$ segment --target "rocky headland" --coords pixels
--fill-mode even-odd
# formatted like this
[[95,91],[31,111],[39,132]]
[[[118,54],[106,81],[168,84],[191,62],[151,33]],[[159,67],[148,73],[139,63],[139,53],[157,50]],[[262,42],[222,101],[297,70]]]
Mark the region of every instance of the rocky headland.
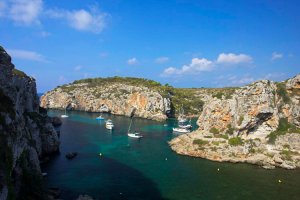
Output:
[[39,99],[37,93],[35,80],[24,73],[16,69],[12,63],[11,58],[0,45],[0,200],[11,199],[46,199],[47,195],[45,189],[42,178],[42,174],[40,166],[40,160],[45,156],[59,151],[59,139],[50,119],[44,109],[39,108]]
[[225,94],[221,92],[213,95],[204,95],[205,103],[203,109],[197,122],[199,126],[198,130],[186,135],[182,135],[169,142],[172,149],[179,154],[198,157],[221,162],[244,162],[253,164],[257,164],[269,169],[279,167],[290,169],[300,168],[300,85],[300,75],[283,82],[277,83],[271,81],[265,80],[255,82],[244,87],[234,89],[232,92]]
[[166,118],[174,116],[175,110],[184,105],[187,114],[198,114],[202,109],[203,103],[197,96],[196,90],[190,89],[177,89],[167,85],[164,86],[157,82],[151,80],[127,77],[111,77],[109,78],[103,78],[85,79],[73,82],[73,83],[60,86],[44,94],[41,98],[40,106],[47,109],[67,109],[94,112],[103,112],[118,115],[130,116],[134,108],[135,111],[135,116],[155,120],[165,120]]

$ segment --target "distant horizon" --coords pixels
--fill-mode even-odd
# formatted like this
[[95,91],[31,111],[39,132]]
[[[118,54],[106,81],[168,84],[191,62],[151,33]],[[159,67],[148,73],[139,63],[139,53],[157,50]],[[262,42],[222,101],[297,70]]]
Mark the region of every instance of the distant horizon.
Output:
[[143,1],[105,0],[99,2],[95,0],[75,1],[71,4],[65,0],[37,0],[17,1],[4,0],[0,1],[0,43],[12,57],[13,62],[17,68],[36,78],[38,91],[48,91],[60,85],[84,78],[120,76],[138,77],[154,80],[163,84],[167,83],[178,88],[213,88],[242,86],[257,80],[266,79],[276,81],[283,81],[300,73],[300,39],[300,14],[298,10],[300,2],[295,0],[287,1],[280,0],[276,1],[225,1],[220,0],[204,1],[190,0],[184,1],[180,0],[160,1],[147,0]]

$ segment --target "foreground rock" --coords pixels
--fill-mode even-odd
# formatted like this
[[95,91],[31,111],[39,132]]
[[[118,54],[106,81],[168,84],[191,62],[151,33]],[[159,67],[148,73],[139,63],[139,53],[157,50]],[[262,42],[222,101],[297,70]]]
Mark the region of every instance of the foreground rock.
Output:
[[266,168],[282,167],[288,169],[294,169],[300,166],[299,160],[300,150],[300,75],[295,77],[284,82],[278,83],[265,80],[256,82],[244,87],[235,89],[230,95],[225,95],[221,93],[214,96],[206,96],[205,104],[198,120],[199,129],[191,134],[183,135],[173,139],[170,143],[171,148],[175,151],[180,154],[204,158],[216,161],[239,162],[244,162],[261,165]]
[[44,199],[46,193],[42,185],[42,177],[39,159],[45,155],[54,153],[59,150],[59,140],[49,117],[44,113],[40,113],[39,108],[39,101],[36,90],[36,85],[35,80],[24,73],[15,69],[11,62],[11,58],[1,46],[0,49],[0,200],[11,199],[19,199],[22,197],[29,199]]

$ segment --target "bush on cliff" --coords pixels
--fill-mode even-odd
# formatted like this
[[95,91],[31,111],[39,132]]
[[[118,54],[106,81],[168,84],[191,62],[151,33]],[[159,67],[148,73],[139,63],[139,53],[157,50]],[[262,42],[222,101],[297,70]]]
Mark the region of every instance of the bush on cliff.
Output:
[[199,139],[195,139],[193,142],[194,145],[202,146],[208,144],[209,142],[205,140]]
[[210,129],[210,133],[217,134],[221,133],[220,132],[217,128],[213,127]]
[[228,143],[232,146],[238,146],[243,144],[243,142],[241,138],[239,137],[232,137],[234,138],[230,138],[228,141]]
[[268,137],[268,141],[270,144],[274,144],[278,136],[283,135],[285,135],[287,133],[300,133],[300,128],[297,127],[293,124],[289,123],[287,118],[280,118],[279,120],[279,124],[276,130],[270,133],[267,137]]

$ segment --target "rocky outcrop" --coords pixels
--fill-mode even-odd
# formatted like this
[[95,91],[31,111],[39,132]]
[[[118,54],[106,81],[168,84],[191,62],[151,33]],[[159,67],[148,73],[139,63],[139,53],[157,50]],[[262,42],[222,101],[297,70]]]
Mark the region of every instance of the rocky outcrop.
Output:
[[39,112],[39,101],[36,90],[36,85],[35,80],[24,73],[15,69],[11,62],[11,58],[1,46],[0,48],[0,136],[0,199],[15,199],[21,196],[34,199],[43,199],[44,195],[41,182],[41,172],[39,159],[44,155],[53,153],[59,151],[59,142],[56,131],[54,129],[48,116]]
[[300,75],[295,77],[284,82],[276,83],[266,80],[258,81],[244,87],[238,88],[230,95],[225,95],[221,93],[216,95],[205,95],[205,104],[198,120],[199,129],[193,133],[181,136],[172,140],[169,144],[173,150],[180,154],[205,158],[216,161],[243,162],[262,165],[266,168],[274,168],[275,166],[289,169],[293,169],[300,166],[300,130],[299,126],[300,122]]
[[276,167],[279,167],[287,169],[294,169],[300,167],[300,153],[299,149],[300,145],[300,134],[290,133],[278,137],[275,145],[268,144],[257,139],[251,140],[253,139],[244,140],[239,144],[234,143],[232,139],[228,139],[219,137],[213,137],[211,134],[199,131],[195,131],[195,132],[177,137],[168,143],[172,149],[179,154],[184,155],[203,158],[219,162],[230,162],[237,163],[239,162],[259,165],[267,169],[272,169]]
[[[125,81],[131,78],[121,78],[117,82],[113,78],[109,79],[100,79],[101,83],[88,82],[84,82],[75,83],[59,87],[53,90],[48,92],[42,96],[40,105],[44,108],[61,109],[69,109],[93,112],[107,112],[118,115],[130,116],[134,108],[135,110],[135,116],[150,119],[159,120],[163,120],[167,118],[166,114],[171,108],[170,99],[162,96],[159,91],[143,85],[142,83],[134,85]],[[104,80],[108,80],[105,83]]]

